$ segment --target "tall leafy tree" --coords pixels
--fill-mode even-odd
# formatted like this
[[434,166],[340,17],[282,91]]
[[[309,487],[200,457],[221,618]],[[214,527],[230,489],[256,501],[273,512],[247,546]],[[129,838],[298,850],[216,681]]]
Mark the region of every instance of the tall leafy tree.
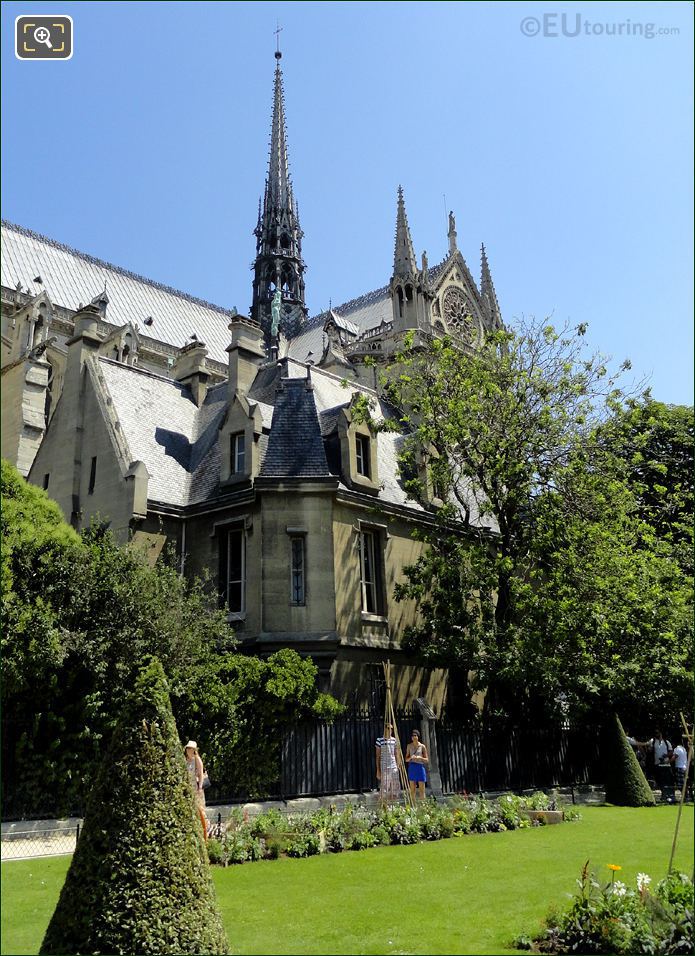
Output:
[[169,699],[168,688],[161,664],[156,659],[141,669],[127,698],[110,745],[105,754],[87,808],[83,830],[40,950],[41,954],[90,953],[193,954],[228,954],[229,946],[217,905],[202,832]]
[[3,669],[2,695],[3,791],[6,812],[55,813],[80,809],[143,659],[156,653],[169,680],[182,731],[197,738],[219,786],[255,794],[269,787],[278,776],[279,739],[283,725],[311,712],[333,717],[338,703],[316,689],[317,668],[289,649],[265,662],[233,653],[236,642],[214,592],[199,580],[184,581],[173,563],[160,560],[153,569],[138,551],[117,547],[109,533],[97,527],[79,537],[63,520],[58,508],[43,491],[27,484],[7,462],[2,463],[2,635]]
[[629,399],[601,429],[601,440],[623,465],[625,479],[636,500],[638,513],[659,540],[673,546],[674,554],[686,571],[693,572],[693,528],[695,475],[693,465],[695,458],[695,424],[692,407],[665,404],[657,401],[647,393],[638,399]]
[[403,349],[386,375],[386,392],[410,434],[402,468],[412,494],[429,501],[434,488],[444,500],[433,529],[421,535],[430,546],[397,588],[397,597],[416,597],[421,603],[421,620],[407,634],[407,644],[430,662],[454,664],[473,675],[473,688],[485,689],[487,712],[517,717],[610,706],[614,697],[637,704],[639,681],[649,670],[652,653],[666,660],[662,694],[654,694],[648,705],[661,714],[668,698],[683,701],[690,587],[666,548],[635,548],[647,540],[637,501],[616,456],[615,441],[608,441],[599,428],[623,408],[621,395],[601,356],[587,354],[582,341],[585,327],[557,331],[549,325],[528,323],[516,331],[502,331],[488,337],[479,350],[464,354],[447,338]]

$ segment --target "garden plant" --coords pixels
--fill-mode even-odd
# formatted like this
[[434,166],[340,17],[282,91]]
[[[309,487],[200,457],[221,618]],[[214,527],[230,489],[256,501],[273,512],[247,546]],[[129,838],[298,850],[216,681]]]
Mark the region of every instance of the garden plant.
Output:
[[611,877],[601,882],[586,861],[578,882],[578,891],[568,911],[551,910],[543,930],[532,938],[527,936],[517,937],[517,947],[541,953],[560,954],[572,953],[593,954],[656,954],[666,956],[693,953],[693,880],[682,872],[671,872],[651,889],[652,879],[647,873],[638,873],[633,887],[616,878],[622,867],[618,864],[606,864]]
[[[340,811],[333,806],[306,813],[284,815],[275,808],[250,818],[239,809],[232,811],[220,838],[208,841],[210,862],[226,865],[276,858],[282,855],[298,858],[352,850],[357,851],[377,846],[404,845],[463,836],[470,833],[495,833],[544,825],[542,813],[532,820],[525,814],[527,810],[546,811],[556,806],[542,791],[527,797],[507,795],[493,801],[478,797],[454,797],[447,803],[438,803],[432,800],[412,808],[400,805],[369,808],[350,804]],[[562,815],[567,821],[580,819],[580,813],[574,807],[565,807]]]

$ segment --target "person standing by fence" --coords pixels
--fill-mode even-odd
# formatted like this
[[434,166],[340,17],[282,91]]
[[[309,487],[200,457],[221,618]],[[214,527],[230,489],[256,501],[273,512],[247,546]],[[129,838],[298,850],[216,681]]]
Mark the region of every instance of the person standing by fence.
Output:
[[654,737],[645,742],[635,741],[638,746],[646,748],[647,752],[650,756],[653,763],[653,771],[657,788],[661,790],[661,800],[672,803],[674,799],[673,774],[671,766],[671,759],[673,751],[670,741],[665,739],[661,730],[657,730]]
[[[672,758],[676,784],[676,788],[682,793],[687,784],[685,778],[687,766],[687,753],[686,746],[681,742],[674,748]],[[683,736],[682,740],[687,743],[687,737]]]
[[393,735],[393,725],[387,722],[384,727],[384,735],[376,740],[376,776],[380,786],[380,800],[385,803],[393,803],[398,799],[400,791],[399,772],[398,761],[400,756],[397,752],[396,741]]
[[425,801],[425,785],[427,778],[426,769],[429,759],[426,746],[420,742],[419,731],[413,730],[411,736],[411,742],[407,745],[405,759],[408,770],[408,778],[411,795],[414,801],[417,793],[419,800]]
[[196,807],[201,821],[205,841],[207,842],[207,830],[208,826],[205,810],[206,804],[204,790],[204,784],[205,772],[201,757],[199,756],[196,742],[190,739],[184,747],[186,764],[196,803]]

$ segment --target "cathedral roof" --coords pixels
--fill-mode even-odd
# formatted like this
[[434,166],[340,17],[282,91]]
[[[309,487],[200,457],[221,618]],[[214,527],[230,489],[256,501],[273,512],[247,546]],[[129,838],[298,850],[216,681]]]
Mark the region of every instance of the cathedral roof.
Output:
[[[213,500],[220,492],[221,450],[218,436],[228,408],[227,382],[209,388],[204,402],[197,407],[189,387],[157,374],[101,356],[87,363],[103,415],[116,439],[124,468],[142,460],[148,472],[148,499],[163,505],[185,507]],[[331,476],[324,442],[335,429],[340,410],[348,407],[356,393],[368,398],[375,421],[392,414],[369,387],[346,382],[330,372],[287,359],[260,370],[247,398],[262,409],[263,433],[258,444],[261,454],[261,478],[319,478]],[[422,504],[407,497],[400,475],[398,459],[405,437],[391,432],[380,432],[376,434],[379,487],[377,500],[384,504],[402,506],[414,512],[424,512]],[[474,519],[477,511],[474,500],[470,501]]]
[[[348,322],[360,335],[367,331],[393,319],[392,307],[388,286],[383,286],[323,312],[309,319],[301,333],[286,343],[286,354],[299,361],[305,361],[309,353],[313,352],[314,357],[320,357],[323,350],[323,328],[326,322],[333,313]],[[437,279],[449,258],[448,255],[444,260],[428,269],[428,276],[431,283]]]
[[[53,303],[73,311],[102,292],[106,281],[108,292],[107,321],[117,327],[131,322],[138,331],[143,341],[163,342],[177,349],[181,348],[194,332],[207,344],[209,358],[226,366],[228,358],[225,351],[230,339],[228,327],[233,312],[84,253],[25,228],[2,220],[1,267],[2,285],[13,290],[19,283],[33,294],[45,289]],[[38,286],[32,279],[41,275],[42,283]],[[149,316],[154,320],[150,325],[143,323]]]
[[213,492],[219,481],[219,450],[217,442],[219,425],[227,409],[227,385],[223,383],[208,390],[204,403],[199,408],[195,405],[189,388],[156,374],[100,357],[97,365],[98,385],[108,395],[131,461],[143,460],[149,474],[148,498],[178,507],[204,500]]

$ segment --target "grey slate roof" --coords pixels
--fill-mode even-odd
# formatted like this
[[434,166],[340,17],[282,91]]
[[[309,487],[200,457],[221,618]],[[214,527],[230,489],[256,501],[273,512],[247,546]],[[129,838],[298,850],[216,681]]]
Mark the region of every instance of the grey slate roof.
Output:
[[313,388],[307,386],[306,378],[293,379],[283,379],[277,392],[275,406],[266,455],[260,473],[261,477],[329,477],[329,471],[324,449],[314,397]]
[[[228,326],[232,311],[190,295],[74,249],[23,227],[3,220],[0,269],[2,285],[12,289],[19,283],[33,295],[45,289],[53,303],[74,311],[82,304],[89,303],[102,293],[106,281],[108,302],[106,321],[119,328],[130,321],[142,337],[165,343],[176,349],[180,349],[194,332],[206,345],[211,359],[226,366],[228,360],[226,350],[230,340]],[[339,326],[354,334],[360,334],[392,319],[392,309],[387,285],[345,302],[332,309]],[[300,362],[320,360],[323,350],[323,327],[330,314],[326,311],[308,320],[302,332],[284,345],[286,354]],[[447,259],[429,269],[429,281],[435,281],[446,263]],[[155,321],[146,327],[144,319],[151,315]],[[42,284],[33,283],[37,275],[41,276]]]
[[211,389],[200,409],[193,402],[190,390],[169,379],[101,357],[98,361],[98,369],[133,460],[143,460],[149,474],[148,495],[150,499],[181,506],[208,498],[219,482],[219,450],[217,439],[219,425],[226,410],[227,390],[225,382]]
[[[219,429],[227,409],[227,383],[221,383],[209,389],[203,405],[196,407],[188,388],[162,376],[100,356],[94,363],[99,385],[120,424],[120,432],[131,461],[143,460],[149,474],[148,497],[154,501],[177,506],[195,505],[216,496],[220,479]],[[261,392],[264,396],[249,394],[249,402],[259,402],[265,430],[270,425],[270,434],[261,434],[259,442],[262,460],[261,477],[329,477],[330,472],[322,439],[333,432],[340,409],[348,406],[354,393],[366,394],[373,404],[371,415],[378,420],[389,414],[371,389],[351,383],[344,385],[338,377],[321,369],[311,368],[311,389],[306,388],[307,367],[291,360],[261,369],[250,393]],[[389,432],[376,435],[380,501],[422,512],[423,506],[407,497],[399,477],[398,458],[405,437]],[[290,374],[277,389],[282,372]],[[475,521],[478,512],[473,501],[472,513]]]
[[340,405],[333,408],[327,409],[320,413],[319,418],[321,433],[324,437],[335,431],[339,415],[342,410],[348,406],[348,402],[343,405]]
[[[44,288],[53,303],[71,310],[90,302],[102,292],[106,281],[108,300],[106,321],[116,326],[131,322],[141,336],[166,343],[177,349],[182,347],[193,331],[206,345],[211,359],[226,365],[228,358],[225,350],[230,340],[228,328],[231,311],[138,275],[69,247],[25,228],[3,220],[0,269],[2,285],[14,289],[18,282],[34,296]],[[155,320],[150,327],[142,324],[149,315]],[[43,280],[41,285],[33,281],[39,274]]]

